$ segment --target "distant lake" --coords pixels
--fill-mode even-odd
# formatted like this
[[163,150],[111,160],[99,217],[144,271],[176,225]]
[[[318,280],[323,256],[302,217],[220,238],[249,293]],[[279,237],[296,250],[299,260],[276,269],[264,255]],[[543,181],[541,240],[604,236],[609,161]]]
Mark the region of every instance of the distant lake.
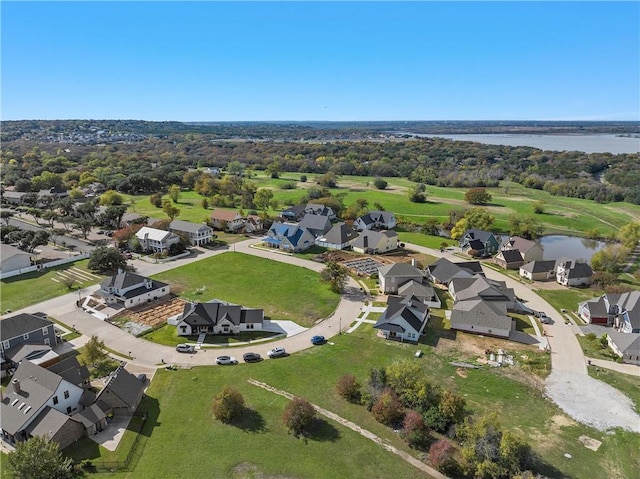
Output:
[[576,260],[580,259],[589,262],[593,254],[603,248],[606,244],[606,242],[575,237],[560,235],[552,235],[541,237],[538,241],[542,246],[544,250],[543,258],[546,260],[554,260],[563,257],[567,257]]
[[515,146],[526,146],[538,148],[543,150],[560,151],[581,151],[587,153],[596,153],[607,152],[615,154],[640,152],[640,138],[619,137],[611,134],[593,135],[544,135],[522,134],[454,134],[450,135],[415,135],[426,137],[438,137],[460,141],[471,141],[485,144]]

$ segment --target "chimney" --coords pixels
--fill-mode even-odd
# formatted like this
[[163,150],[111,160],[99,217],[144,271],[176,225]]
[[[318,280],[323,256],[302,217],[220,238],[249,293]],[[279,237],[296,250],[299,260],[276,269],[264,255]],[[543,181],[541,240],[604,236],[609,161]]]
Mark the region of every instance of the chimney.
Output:
[[17,394],[21,392],[20,382],[17,378],[13,378],[15,379],[12,379],[11,383],[13,387],[14,392]]
[[411,265],[415,267],[417,267],[417,260],[415,258],[411,258]]

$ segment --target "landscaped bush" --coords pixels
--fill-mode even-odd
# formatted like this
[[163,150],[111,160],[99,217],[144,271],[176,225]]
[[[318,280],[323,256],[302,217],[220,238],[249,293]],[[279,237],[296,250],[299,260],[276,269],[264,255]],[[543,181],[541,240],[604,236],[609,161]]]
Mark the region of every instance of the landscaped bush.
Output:
[[397,426],[404,417],[404,408],[397,394],[391,388],[386,388],[373,404],[371,411],[375,419],[381,423],[390,426]]
[[429,462],[437,469],[445,474],[451,475],[455,475],[458,473],[459,467],[455,457],[455,447],[448,439],[440,439],[431,445],[429,449]]
[[403,422],[403,436],[407,442],[411,447],[418,448],[423,447],[428,437],[428,429],[424,422],[420,413],[414,410],[408,410],[405,415]]
[[222,391],[215,396],[213,404],[213,413],[215,418],[223,422],[229,422],[241,415],[244,409],[244,399],[241,393],[232,387],[226,386]]
[[310,424],[315,416],[315,409],[312,404],[303,398],[295,397],[288,404],[285,409],[283,416],[283,420],[289,431],[293,433],[296,436],[301,435]]
[[336,385],[336,390],[339,395],[348,401],[354,403],[359,403],[361,399],[361,385],[357,381],[354,375],[349,374],[342,376]]

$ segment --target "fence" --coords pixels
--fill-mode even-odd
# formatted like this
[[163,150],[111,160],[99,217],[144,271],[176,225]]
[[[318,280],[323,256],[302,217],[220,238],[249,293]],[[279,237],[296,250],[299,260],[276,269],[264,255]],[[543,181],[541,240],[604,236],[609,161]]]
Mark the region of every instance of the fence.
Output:
[[0,280],[32,272],[44,270],[50,268],[57,266],[74,262],[91,257],[89,252],[81,254],[62,259],[23,268],[17,270],[0,273]]

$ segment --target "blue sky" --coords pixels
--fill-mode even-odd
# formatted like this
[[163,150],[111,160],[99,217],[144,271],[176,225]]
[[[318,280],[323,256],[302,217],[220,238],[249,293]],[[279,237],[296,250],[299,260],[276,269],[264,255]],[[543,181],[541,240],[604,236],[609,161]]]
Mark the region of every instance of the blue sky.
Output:
[[130,119],[191,121],[308,120],[640,120],[640,6],[638,2],[446,2],[226,2],[53,2],[33,3],[5,1],[1,1],[1,70],[2,119]]

